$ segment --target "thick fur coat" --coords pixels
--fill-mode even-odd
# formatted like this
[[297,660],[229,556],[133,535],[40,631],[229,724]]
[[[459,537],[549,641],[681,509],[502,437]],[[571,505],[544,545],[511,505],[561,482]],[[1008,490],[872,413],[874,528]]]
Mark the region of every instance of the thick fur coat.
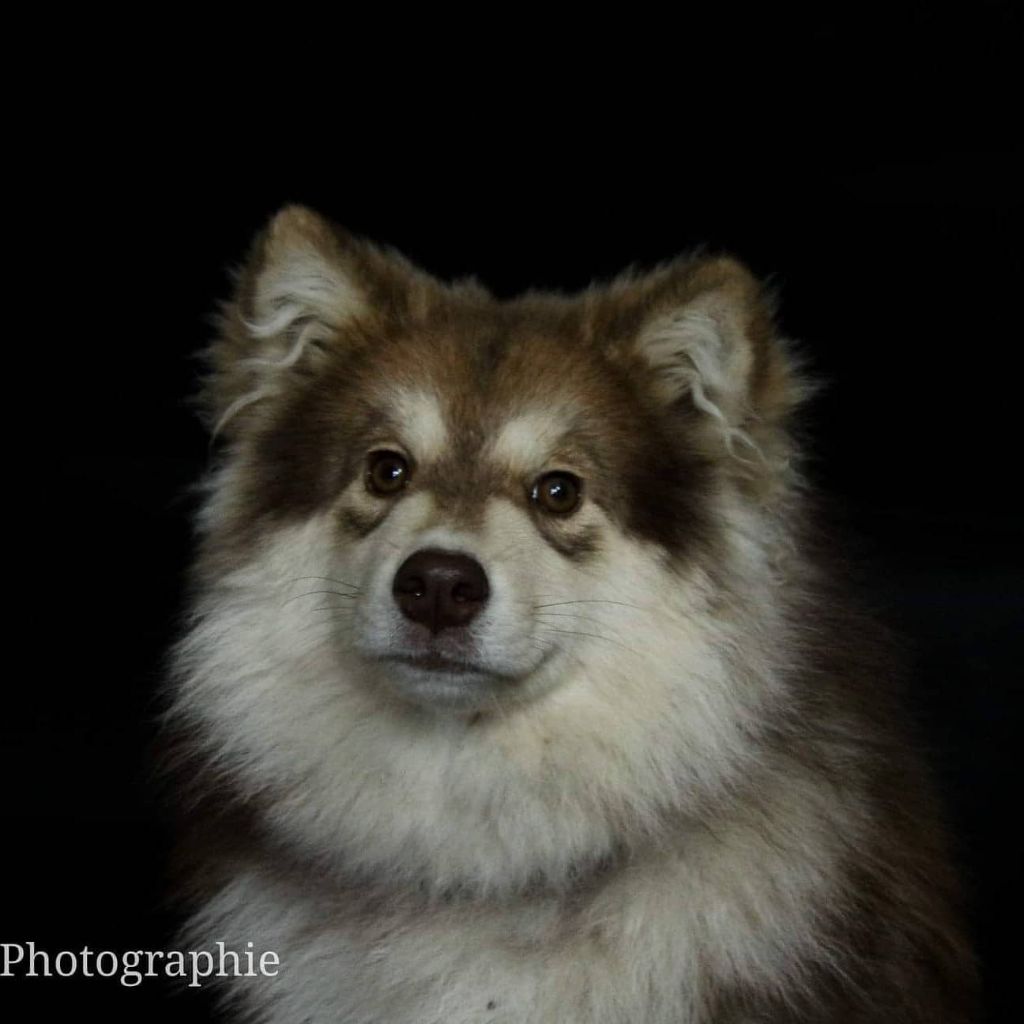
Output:
[[[188,942],[276,950],[283,964],[277,978],[237,979],[224,990],[229,1014],[269,1024],[892,1024],[972,1021],[973,966],[956,915],[956,889],[926,778],[900,713],[893,669],[875,628],[852,611],[817,544],[792,418],[809,389],[758,282],[731,258],[687,258],[571,296],[538,293],[500,302],[471,281],[447,285],[301,208],[285,209],[257,240],[209,352],[202,406],[222,451],[206,483],[189,628],[175,652],[167,728],[181,801]],[[425,551],[440,564],[438,581],[415,569]]]

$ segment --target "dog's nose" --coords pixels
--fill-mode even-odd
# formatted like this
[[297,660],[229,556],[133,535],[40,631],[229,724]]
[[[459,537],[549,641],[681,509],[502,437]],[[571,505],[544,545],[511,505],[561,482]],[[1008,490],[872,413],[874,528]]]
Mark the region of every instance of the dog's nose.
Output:
[[403,614],[411,620],[426,626],[434,635],[443,629],[466,625],[476,616],[486,603],[489,596],[489,585],[485,571],[478,561],[464,554],[426,548],[416,552],[404,561],[396,573],[392,588],[394,597]]

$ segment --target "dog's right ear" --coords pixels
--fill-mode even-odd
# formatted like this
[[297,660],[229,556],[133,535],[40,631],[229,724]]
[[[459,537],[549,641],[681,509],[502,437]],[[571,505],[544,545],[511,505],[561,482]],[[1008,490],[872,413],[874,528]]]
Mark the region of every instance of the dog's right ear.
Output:
[[235,295],[221,310],[218,335],[205,354],[208,368],[199,402],[212,435],[228,434],[241,413],[279,390],[287,371],[316,359],[316,352],[344,343],[345,329],[388,303],[381,287],[390,272],[392,290],[397,290],[401,259],[374,249],[303,206],[288,206],[276,214],[254,243],[246,262],[237,274]]
[[313,323],[329,330],[340,326],[362,310],[366,302],[356,279],[355,264],[356,243],[339,228],[330,224],[313,211],[301,206],[288,206],[275,216],[257,240],[245,272],[244,291],[239,295],[253,339],[275,340],[298,321]]

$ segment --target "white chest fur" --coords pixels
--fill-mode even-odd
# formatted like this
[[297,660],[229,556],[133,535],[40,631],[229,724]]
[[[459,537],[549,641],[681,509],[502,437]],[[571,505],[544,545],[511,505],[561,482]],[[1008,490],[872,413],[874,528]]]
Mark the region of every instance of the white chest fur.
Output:
[[775,987],[794,980],[801,962],[815,955],[815,922],[828,888],[829,850],[817,850],[818,864],[757,840],[753,830],[729,828],[713,837],[693,836],[686,854],[667,853],[642,865],[623,867],[582,898],[531,897],[502,903],[465,901],[429,904],[397,897],[370,903],[254,871],[240,874],[192,924],[197,940],[243,946],[257,936],[260,948],[277,952],[282,963],[278,977],[234,980],[237,996],[266,1022],[308,1021],[312,1024],[695,1024],[705,1021],[713,990],[735,983]]

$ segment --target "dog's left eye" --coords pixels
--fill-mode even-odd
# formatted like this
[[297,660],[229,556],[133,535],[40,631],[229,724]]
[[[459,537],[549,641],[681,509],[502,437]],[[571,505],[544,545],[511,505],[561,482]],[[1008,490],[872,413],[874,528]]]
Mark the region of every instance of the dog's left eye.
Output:
[[582,491],[582,482],[572,474],[561,472],[555,472],[544,475],[536,481],[530,493],[531,499],[547,512],[559,515],[569,515],[579,507]]
[[366,486],[372,493],[380,495],[393,495],[402,490],[407,484],[409,475],[409,466],[407,460],[400,454],[390,451],[379,451],[371,454],[368,461],[366,476]]

